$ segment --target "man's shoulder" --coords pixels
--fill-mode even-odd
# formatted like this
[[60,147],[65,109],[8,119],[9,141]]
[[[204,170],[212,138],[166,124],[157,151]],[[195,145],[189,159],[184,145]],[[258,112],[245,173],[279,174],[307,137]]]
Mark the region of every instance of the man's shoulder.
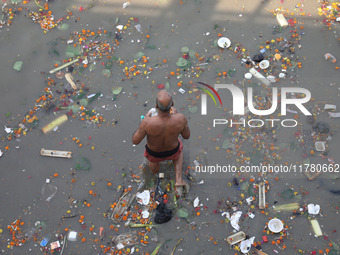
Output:
[[143,122],[144,126],[150,126],[155,125],[160,122],[160,120],[158,116],[153,116],[155,117],[150,117],[144,118],[142,122]]
[[173,117],[177,120],[186,120],[186,116],[185,118],[184,114],[180,113],[175,113],[177,114],[173,114]]

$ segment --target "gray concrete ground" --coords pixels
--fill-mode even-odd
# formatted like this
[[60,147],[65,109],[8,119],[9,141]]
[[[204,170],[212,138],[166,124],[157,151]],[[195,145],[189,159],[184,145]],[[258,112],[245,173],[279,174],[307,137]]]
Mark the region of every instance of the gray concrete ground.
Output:
[[[317,9],[321,4],[317,1],[222,1],[186,0],[133,1],[123,10],[123,1],[112,0],[98,1],[61,1],[47,2],[55,20],[65,17],[59,24],[68,24],[69,28],[63,32],[55,28],[45,34],[39,24],[30,21],[29,10],[38,11],[37,4],[44,5],[44,1],[31,1],[12,6],[13,10],[21,7],[22,11],[14,15],[12,24],[0,29],[1,60],[0,115],[2,140],[0,145],[3,155],[0,159],[0,254],[44,254],[39,243],[45,235],[52,235],[51,241],[57,240],[54,234],[65,235],[65,228],[81,233],[86,240],[66,243],[63,254],[105,254],[105,248],[112,247],[111,237],[130,231],[123,223],[115,224],[107,216],[113,210],[109,207],[119,199],[123,189],[131,185],[132,193],[136,192],[140,180],[132,177],[141,175],[140,166],[143,162],[144,143],[133,147],[131,137],[141,118],[154,104],[159,85],[166,85],[173,96],[175,107],[187,116],[191,130],[191,138],[184,142],[184,169],[189,171],[193,178],[188,199],[178,201],[191,214],[188,221],[176,216],[169,223],[155,227],[159,241],[148,239],[138,236],[138,244],[123,250],[122,254],[151,254],[159,243],[168,240],[161,248],[159,254],[170,254],[179,239],[183,239],[176,249],[175,254],[241,254],[236,247],[230,247],[225,238],[235,232],[221,212],[226,209],[225,201],[236,201],[238,209],[246,216],[250,211],[255,215],[254,219],[242,216],[241,229],[250,237],[254,236],[258,244],[266,234],[270,242],[260,245],[266,254],[310,254],[314,251],[324,254],[339,244],[339,173],[326,172],[310,182],[300,170],[288,173],[268,173],[262,176],[256,173],[224,173],[216,174],[194,173],[195,159],[203,166],[229,165],[233,166],[258,165],[264,161],[277,165],[291,164],[302,165],[307,158],[311,164],[328,164],[333,158],[336,167],[339,162],[339,119],[331,119],[323,109],[325,103],[338,105],[339,89],[339,70],[335,69],[337,64],[324,60],[324,54],[329,52],[339,59],[339,24],[332,25],[330,30],[323,23]],[[311,149],[306,138],[304,146],[296,137],[299,130],[312,130],[303,114],[288,114],[287,118],[297,118],[299,125],[294,128],[277,127],[273,130],[246,129],[243,136],[233,133],[237,129],[221,125],[213,127],[213,119],[231,118],[232,99],[229,93],[219,91],[223,102],[223,107],[215,107],[212,99],[208,97],[208,115],[201,116],[201,91],[195,87],[199,81],[207,83],[232,83],[242,88],[253,86],[255,91],[265,97],[268,92],[253,78],[249,81],[244,79],[244,74],[250,69],[241,64],[242,54],[252,56],[259,53],[260,47],[268,45],[273,49],[264,54],[268,60],[279,46],[278,37],[290,40],[296,52],[282,51],[282,57],[290,58],[292,62],[300,62],[302,67],[287,68],[287,77],[274,85],[280,88],[292,86],[310,90],[313,100],[307,104],[318,121],[325,121],[331,126],[332,140],[327,140],[328,154],[322,157]],[[45,92],[45,88],[50,88],[58,106],[67,86],[66,79],[58,80],[55,74],[49,74],[57,62],[71,59],[65,55],[68,40],[75,38],[75,32],[81,33],[85,28],[84,45],[88,45],[91,39],[101,46],[87,65],[76,66],[73,75],[78,85],[84,84],[87,95],[100,92],[101,96],[88,105],[85,109],[94,110],[106,120],[100,124],[83,120],[77,113],[55,131],[43,135],[41,128],[68,110],[48,111],[38,108],[30,117],[35,116],[40,120],[37,127],[28,129],[26,135],[8,135],[4,126],[17,129],[19,124],[34,107],[44,101],[36,102]],[[305,212],[298,216],[291,211],[275,212],[272,207],[298,201],[302,207],[310,203],[320,204],[321,214],[311,217]],[[21,227],[24,234],[34,233],[21,247],[11,247],[12,237],[7,227],[18,218],[25,222]],[[278,245],[273,245],[281,235],[263,232],[267,222],[275,216],[284,221],[288,228]],[[258,195],[252,187],[263,180],[268,181],[267,208],[263,211],[258,209]],[[273,34],[279,27],[273,12],[280,7],[297,23]],[[177,71],[176,63],[185,45],[199,55],[189,57],[192,68]],[[72,151],[72,159],[60,159],[40,156],[40,148]],[[47,177],[57,188],[57,192],[50,202],[42,201],[41,191]],[[231,39],[231,49],[221,50],[213,44],[221,35]],[[77,160],[84,156],[92,163],[89,171],[75,170]],[[323,235],[316,238],[310,223],[311,218],[316,218],[320,223]],[[271,59],[272,72],[277,76],[284,63]],[[128,78],[124,69],[134,66],[141,72]],[[290,187],[294,190],[293,198],[285,199],[280,194]],[[143,52],[149,62],[133,61],[137,52]],[[103,76],[102,72],[108,62],[112,62],[110,77]],[[24,61],[21,71],[12,70],[15,61]],[[250,194],[256,198],[252,205],[247,205],[245,200]],[[113,87],[122,87],[122,92],[115,97],[112,93]],[[224,77],[223,71],[237,70],[232,77]],[[191,202],[198,196],[201,205],[195,209]],[[90,32],[97,32],[100,28],[102,33],[94,39]],[[132,202],[131,215],[139,212],[133,208],[138,203]],[[117,31],[116,25],[128,26],[121,31]],[[46,226],[34,226],[37,221],[44,222]],[[141,25],[141,34],[135,29],[137,23]],[[55,80],[55,85],[48,85],[49,78]],[[239,183],[238,187],[232,183],[235,176]],[[84,215],[84,224],[79,223],[80,215]],[[186,91],[180,94],[178,83]],[[104,227],[103,235],[99,236],[100,227]],[[163,69],[154,67],[167,64]],[[115,31],[119,36],[117,45]],[[278,117],[279,110],[272,115]],[[321,139],[329,137],[316,136]]]

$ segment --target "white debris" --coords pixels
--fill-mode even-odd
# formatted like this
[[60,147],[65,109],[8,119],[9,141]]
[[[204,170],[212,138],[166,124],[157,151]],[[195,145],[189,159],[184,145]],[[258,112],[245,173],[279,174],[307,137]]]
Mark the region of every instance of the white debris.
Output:
[[13,133],[13,128],[9,128],[5,126],[5,129],[6,133],[10,134]]
[[138,25],[135,25],[136,30],[140,33],[142,33],[141,25],[140,24],[136,24]]
[[331,116],[330,117],[336,118],[340,117],[340,112],[335,113],[331,112],[329,112],[327,113]]
[[247,198],[246,201],[249,206],[253,200],[254,200],[252,196],[251,196]]
[[118,25],[115,27],[119,30],[123,30],[123,25]]
[[150,201],[150,192],[149,190],[145,190],[142,192],[137,193],[136,198],[137,196],[137,202],[143,205],[148,205]]
[[227,217],[230,221],[231,224],[234,229],[238,231],[240,228],[240,226],[238,225],[240,217],[241,217],[242,213],[242,211],[236,211],[236,212],[232,214],[232,215],[231,217],[229,212],[224,212],[220,215]]
[[312,204],[308,204],[308,213],[310,214],[317,215],[320,211],[320,205],[314,204],[316,205]]
[[336,105],[329,104],[325,104],[324,109],[325,110],[336,110]]
[[185,90],[181,88],[178,90],[181,94],[184,94],[185,92]]
[[150,213],[146,210],[145,210],[143,211],[142,212],[142,218],[144,219],[149,218]]
[[196,208],[199,204],[199,199],[197,196],[193,202],[193,206]]
[[124,248],[125,247],[122,243],[118,243],[116,246],[117,249],[119,250]]
[[122,9],[124,9],[130,5],[132,4],[128,1],[129,2],[125,2],[122,7],[124,8]]
[[245,254],[249,252],[251,248],[251,247],[254,242],[255,237],[252,237],[252,238],[242,241],[240,245],[241,252]]

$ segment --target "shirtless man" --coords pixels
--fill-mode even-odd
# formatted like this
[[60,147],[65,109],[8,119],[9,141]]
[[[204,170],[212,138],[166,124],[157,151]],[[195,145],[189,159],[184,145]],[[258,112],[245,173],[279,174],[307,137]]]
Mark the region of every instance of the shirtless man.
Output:
[[166,160],[172,160],[175,166],[176,182],[175,187],[181,187],[188,188],[188,184],[182,179],[183,149],[183,145],[179,138],[179,134],[185,139],[189,139],[190,135],[190,131],[187,120],[183,114],[177,112],[173,105],[172,96],[164,90],[163,90],[158,93],[156,100],[156,108],[158,112],[158,116],[151,117],[151,112],[149,112],[141,122],[139,127],[133,135],[132,140],[133,144],[137,145],[143,140],[146,135],[147,141],[145,148],[144,156],[148,159],[151,172],[156,175],[160,168],[160,162]]

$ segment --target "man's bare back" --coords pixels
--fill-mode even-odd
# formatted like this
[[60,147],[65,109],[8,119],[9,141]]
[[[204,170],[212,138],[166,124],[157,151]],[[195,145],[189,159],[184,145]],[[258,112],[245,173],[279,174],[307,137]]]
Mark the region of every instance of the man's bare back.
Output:
[[132,140],[133,144],[139,144],[147,136],[147,144],[145,148],[144,156],[149,160],[149,165],[152,172],[156,174],[159,170],[160,166],[159,162],[166,160],[171,160],[174,162],[176,175],[176,186],[180,187],[183,186],[188,186],[188,184],[183,181],[182,176],[183,152],[183,145],[179,138],[180,134],[185,139],[189,139],[190,135],[190,131],[187,120],[183,114],[177,113],[176,109],[172,107],[173,103],[171,95],[165,91],[160,91],[157,96],[156,103],[156,108],[159,115],[152,117],[150,111],[141,122],[138,128],[133,135]]
[[179,135],[185,136],[182,138],[187,138],[187,121],[183,114],[175,113],[168,116],[162,116],[158,115],[153,117],[146,117],[143,121],[143,127],[146,133],[147,139],[147,144],[150,149],[157,152],[168,151],[173,149],[178,146],[178,139]]

